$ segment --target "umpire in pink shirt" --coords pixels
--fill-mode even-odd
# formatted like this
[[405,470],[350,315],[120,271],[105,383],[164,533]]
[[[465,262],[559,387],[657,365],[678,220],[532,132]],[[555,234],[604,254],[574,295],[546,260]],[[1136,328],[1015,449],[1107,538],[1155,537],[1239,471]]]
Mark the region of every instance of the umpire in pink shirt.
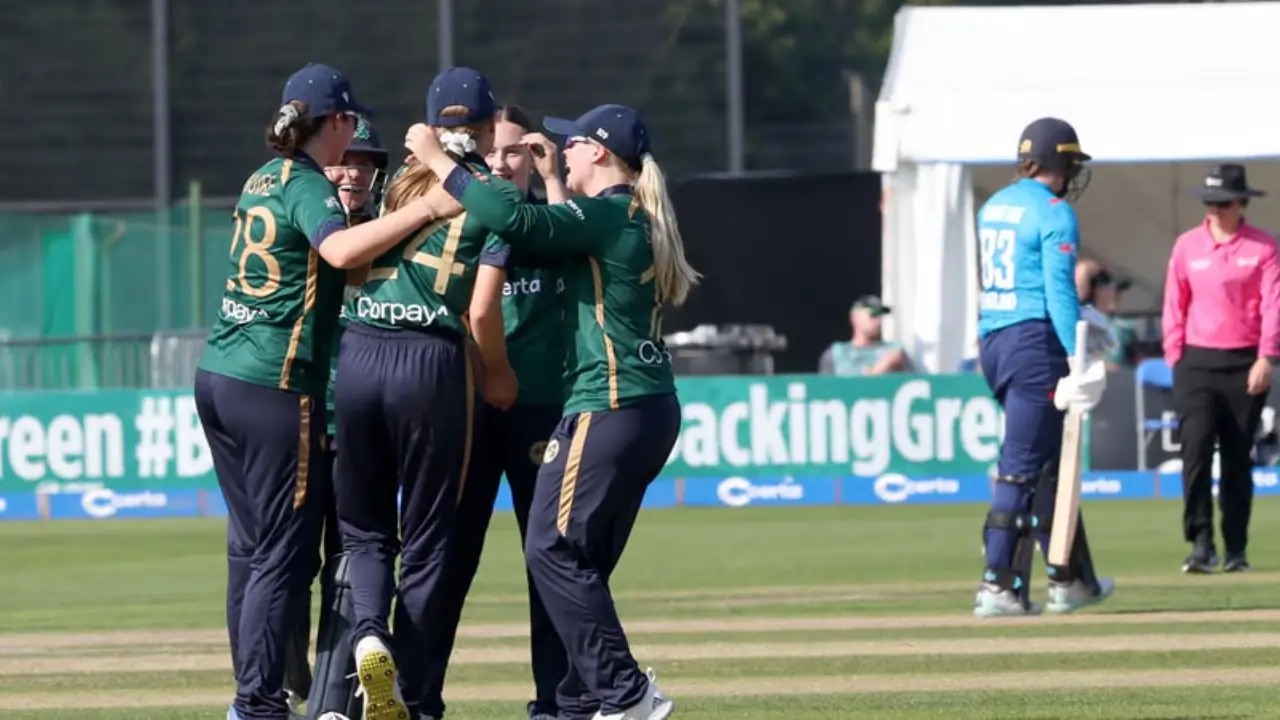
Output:
[[1206,205],[1205,220],[1177,238],[1168,267],[1163,306],[1163,351],[1174,377],[1174,396],[1178,414],[1183,478],[1185,539],[1194,546],[1181,568],[1188,573],[1210,573],[1218,564],[1213,528],[1212,472],[1215,443],[1220,453],[1219,503],[1225,555],[1224,572],[1247,571],[1246,549],[1253,494],[1251,451],[1269,388],[1271,365],[1280,358],[1280,264],[1274,235],[1248,223],[1243,214],[1251,198],[1262,197],[1265,193],[1248,187],[1244,166],[1226,163],[1212,170],[1196,193]]

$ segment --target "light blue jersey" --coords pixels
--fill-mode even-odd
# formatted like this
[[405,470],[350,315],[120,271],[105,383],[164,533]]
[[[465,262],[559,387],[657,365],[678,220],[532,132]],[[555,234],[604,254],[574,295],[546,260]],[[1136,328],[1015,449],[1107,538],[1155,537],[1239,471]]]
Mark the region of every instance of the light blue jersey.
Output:
[[1079,242],[1079,229],[1075,213],[1069,203],[1055,196],[1045,184],[1032,179],[1022,179],[994,194],[978,212],[978,236],[981,264],[981,286],[979,336],[984,337],[997,330],[1026,321],[1049,319],[1068,357],[1074,352],[1075,326],[1081,314],[1074,279]]

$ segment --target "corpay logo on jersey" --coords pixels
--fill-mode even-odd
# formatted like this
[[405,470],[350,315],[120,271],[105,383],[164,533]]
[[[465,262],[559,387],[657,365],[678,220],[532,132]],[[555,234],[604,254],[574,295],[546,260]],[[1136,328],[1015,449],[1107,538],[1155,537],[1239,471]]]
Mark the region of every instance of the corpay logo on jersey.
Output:
[[162,509],[168,505],[168,497],[162,493],[146,491],[137,493],[117,493],[104,488],[86,491],[81,498],[81,505],[87,516],[100,519],[114,516],[120,509]]
[[887,474],[876,479],[874,489],[876,496],[885,502],[893,504],[905,502],[910,498],[917,495],[935,495],[939,496],[954,495],[960,493],[960,483],[957,479],[937,478],[913,480],[899,474]]
[[791,478],[784,478],[781,483],[771,485],[763,484],[758,485],[743,477],[730,477],[720,482],[717,488],[717,497],[725,505],[731,507],[742,507],[751,504],[753,500],[781,500],[800,501],[804,499],[804,488]]
[[671,363],[672,357],[670,352],[664,345],[660,345],[649,340],[644,340],[637,346],[637,356],[644,365],[667,365]]
[[439,316],[449,316],[448,308],[444,307],[436,309],[420,304],[409,304],[394,302],[376,302],[370,298],[361,295],[355,303],[358,317],[397,323],[403,321],[426,327],[433,324]]

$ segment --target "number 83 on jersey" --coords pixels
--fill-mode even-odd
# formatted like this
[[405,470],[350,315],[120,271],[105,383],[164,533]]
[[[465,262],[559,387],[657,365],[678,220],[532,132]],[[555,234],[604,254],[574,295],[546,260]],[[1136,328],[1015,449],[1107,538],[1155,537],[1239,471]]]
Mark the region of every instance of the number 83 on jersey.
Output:
[[980,256],[980,268],[982,292],[980,301],[982,310],[991,311],[1009,311],[1017,308],[1017,295],[1015,291],[1015,254],[1017,243],[1017,235],[1015,229],[1007,228],[980,227],[979,232]]

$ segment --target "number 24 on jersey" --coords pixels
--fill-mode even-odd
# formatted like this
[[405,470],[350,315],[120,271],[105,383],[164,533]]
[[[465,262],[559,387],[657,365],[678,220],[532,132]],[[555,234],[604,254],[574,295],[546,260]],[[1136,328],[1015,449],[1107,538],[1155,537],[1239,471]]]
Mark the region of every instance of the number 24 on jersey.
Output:
[[982,310],[1014,310],[1017,305],[1017,295],[1013,291],[1015,287],[1015,254],[1017,242],[1016,230],[1009,228],[981,227],[979,231],[982,294],[981,299]]

